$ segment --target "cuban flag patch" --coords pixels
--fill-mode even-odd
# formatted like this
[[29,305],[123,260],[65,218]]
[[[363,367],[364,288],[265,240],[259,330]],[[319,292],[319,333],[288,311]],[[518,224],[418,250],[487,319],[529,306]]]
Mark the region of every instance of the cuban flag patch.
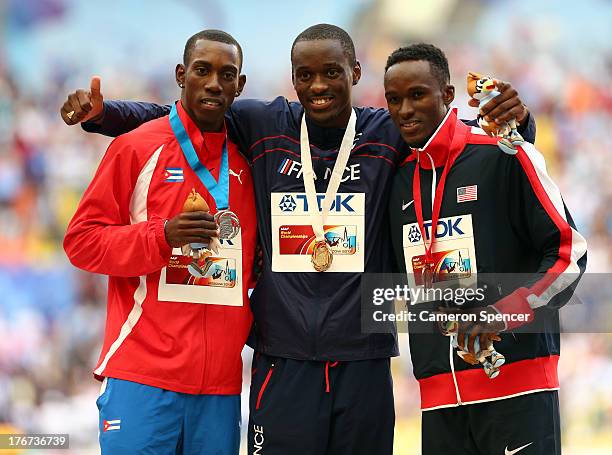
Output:
[[164,182],[182,182],[184,181],[184,177],[183,170],[182,168],[165,168],[164,176],[165,178]]
[[120,418],[115,420],[103,420],[103,432],[111,431],[116,430],[120,430],[121,422]]
[[472,201],[477,201],[477,185],[469,185],[471,186],[459,187],[457,189],[457,203],[467,202]]

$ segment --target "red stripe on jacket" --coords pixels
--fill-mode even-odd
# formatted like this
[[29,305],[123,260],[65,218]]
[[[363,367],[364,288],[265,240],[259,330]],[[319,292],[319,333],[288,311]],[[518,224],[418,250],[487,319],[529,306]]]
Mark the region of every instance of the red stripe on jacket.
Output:
[[[551,390],[559,388],[559,382],[557,373],[558,355],[551,356],[513,362],[502,366],[500,375],[494,379],[489,379],[483,369],[479,368],[460,371],[455,373],[462,404],[468,404],[481,401],[489,401],[542,390]],[[421,402],[421,408],[425,410],[439,407],[454,406],[459,405],[452,374],[449,372],[418,380],[420,386]]]

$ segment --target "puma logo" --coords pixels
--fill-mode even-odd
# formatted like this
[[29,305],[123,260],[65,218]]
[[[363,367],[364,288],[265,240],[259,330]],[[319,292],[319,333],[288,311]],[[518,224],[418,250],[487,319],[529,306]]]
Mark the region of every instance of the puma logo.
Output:
[[242,168],[237,175],[232,169],[229,169],[229,174],[237,178],[240,184],[242,184],[243,183],[241,179],[241,175],[244,170]]

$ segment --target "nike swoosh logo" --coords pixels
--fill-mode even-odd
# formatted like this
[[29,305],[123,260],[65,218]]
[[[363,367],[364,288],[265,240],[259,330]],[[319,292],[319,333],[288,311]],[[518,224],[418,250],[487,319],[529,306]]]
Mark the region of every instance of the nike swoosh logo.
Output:
[[415,201],[413,200],[409,201],[408,203],[404,203],[404,201],[402,201],[402,211],[406,210],[406,208],[407,208]]
[[529,443],[523,446],[513,450],[512,451],[508,450],[508,448],[506,445],[505,451],[505,455],[513,455],[534,443],[532,442]]

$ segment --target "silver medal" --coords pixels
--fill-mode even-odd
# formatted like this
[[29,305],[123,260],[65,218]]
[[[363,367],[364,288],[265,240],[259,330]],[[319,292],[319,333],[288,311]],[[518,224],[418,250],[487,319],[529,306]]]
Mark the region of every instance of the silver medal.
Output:
[[235,213],[230,210],[219,210],[214,216],[214,218],[219,227],[219,238],[223,240],[230,240],[237,236],[240,231],[240,222],[238,217]]

